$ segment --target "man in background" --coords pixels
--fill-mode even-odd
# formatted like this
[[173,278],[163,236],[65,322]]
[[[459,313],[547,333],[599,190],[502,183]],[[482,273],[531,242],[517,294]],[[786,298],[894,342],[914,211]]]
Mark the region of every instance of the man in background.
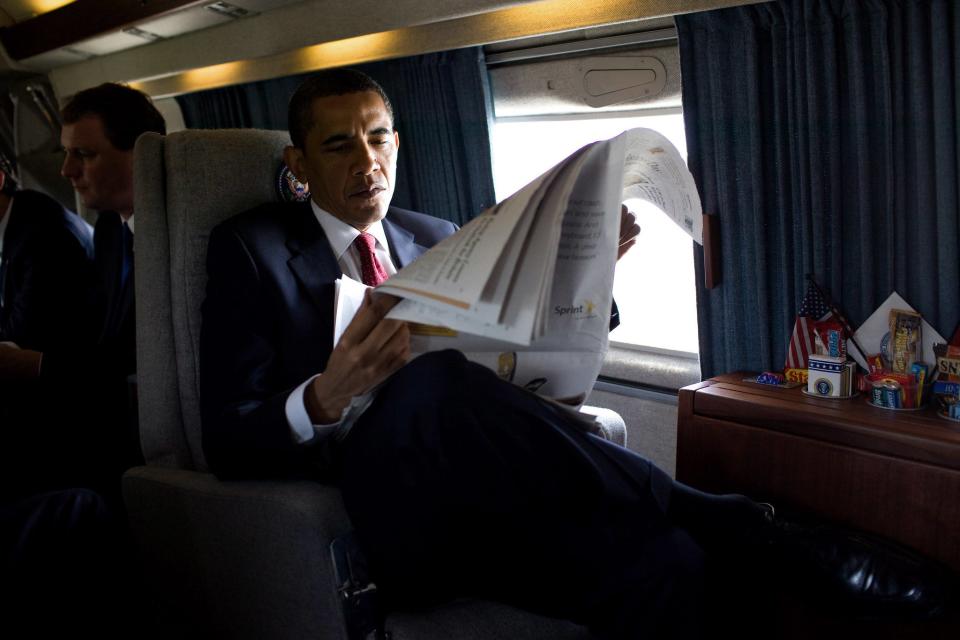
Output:
[[119,482],[122,471],[142,461],[136,429],[136,410],[129,382],[136,371],[136,342],[134,300],[134,213],[133,150],[136,139],[145,132],[165,133],[164,119],[145,94],[124,85],[107,83],[76,93],[61,110],[64,124],[60,135],[65,155],[61,173],[69,180],[85,206],[99,211],[94,231],[93,282],[85,309],[65,333],[69,338],[46,350],[30,348],[0,350],[0,379],[36,377],[51,405],[42,422],[58,427],[55,438],[49,438],[49,448],[70,451],[72,484],[93,487],[113,502],[119,503]]
[[[133,147],[138,136],[147,131],[165,132],[164,120],[146,95],[122,85],[106,84],[77,93],[64,107],[61,139],[66,153],[62,170],[86,207],[99,211],[93,241],[92,277],[75,291],[85,302],[58,325],[48,340],[0,346],[0,384],[27,387],[38,400],[21,418],[19,428],[35,436],[28,446],[5,449],[24,462],[9,481],[26,496],[0,503],[0,589],[6,618],[28,623],[36,635],[90,630],[112,638],[130,634],[136,612],[136,577],[129,573],[130,553],[121,517],[120,478],[124,470],[142,461],[136,429],[136,408],[127,381],[136,371],[133,264]],[[34,318],[24,330],[35,331],[44,324]],[[56,614],[50,615],[51,601],[56,602]]]
[[[40,352],[69,346],[72,330],[85,313],[91,284],[93,251],[92,230],[82,219],[45,194],[28,190],[18,190],[11,164],[6,158],[0,156],[0,344],[9,352],[19,348]],[[33,378],[38,374],[38,368],[23,370],[16,380],[9,380],[0,386],[0,418],[5,423],[2,462],[2,476],[9,479],[0,490],[0,495],[7,497],[27,494],[45,486],[57,484],[58,467],[53,464],[45,443],[50,434],[38,426],[35,416],[45,404]]]
[[0,342],[12,342],[23,348],[44,350],[66,335],[65,327],[82,312],[85,292],[89,286],[90,267],[93,256],[92,228],[77,215],[65,209],[51,197],[36,191],[19,189],[11,164],[5,157],[0,156]]

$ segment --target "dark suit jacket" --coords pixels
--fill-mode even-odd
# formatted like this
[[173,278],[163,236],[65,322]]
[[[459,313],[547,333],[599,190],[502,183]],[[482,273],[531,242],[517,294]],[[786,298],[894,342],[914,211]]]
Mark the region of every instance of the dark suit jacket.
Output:
[[89,334],[94,337],[99,359],[108,363],[109,370],[123,377],[136,373],[136,353],[135,290],[134,273],[132,269],[125,285],[121,286],[121,274],[123,259],[122,220],[118,214],[111,212],[101,212],[97,220],[94,236],[96,282],[94,323]]
[[122,239],[122,219],[115,212],[100,212],[93,234],[94,257],[92,285],[89,289],[84,313],[77,323],[75,336],[68,348],[53,350],[44,354],[42,375],[54,378],[77,375],[95,365],[97,373],[123,377],[135,373],[136,336],[135,331],[134,276],[132,271],[125,285],[121,286],[120,276],[123,258]]
[[[71,350],[85,341],[93,274],[93,240],[91,227],[44,194],[21,190],[14,197],[4,241],[4,256],[2,269],[4,306],[0,314],[0,338],[14,341],[22,347],[43,351],[45,367],[47,354]],[[45,383],[32,380],[0,387],[0,422],[5,426],[0,494],[5,496],[20,495],[68,485],[66,470],[72,459],[82,458],[75,438],[80,432],[77,410],[88,400],[78,393],[76,403],[69,403],[62,393],[51,391]],[[54,410],[69,405],[73,411],[61,413]],[[76,385],[68,379],[64,387],[72,390]]]
[[[308,203],[269,203],[225,221],[212,231],[206,260],[209,276],[200,341],[200,377],[204,451],[211,469],[222,478],[294,476],[304,474],[309,465],[307,448],[294,444],[286,419],[285,402],[290,392],[312,375],[323,371],[333,347],[334,281],[343,275],[327,240]],[[395,266],[402,268],[458,228],[453,223],[391,206],[383,223]]]
[[23,348],[44,351],[75,337],[75,326],[84,319],[86,301],[91,282],[93,250],[92,229],[78,216],[68,211],[50,197],[35,191],[24,190],[15,193],[4,238],[3,259],[0,265],[0,289],[2,293],[2,307],[0,311],[0,341],[13,341]]
[[143,461],[136,426],[135,406],[131,400],[127,377],[136,372],[136,349],[133,272],[121,288],[120,275],[123,256],[121,217],[114,212],[101,212],[94,229],[93,286],[89,288],[84,313],[78,318],[69,343],[56,345],[43,353],[39,391],[45,402],[34,411],[34,421],[44,425],[40,442],[22,447],[42,459],[30,465],[38,488],[82,486],[97,489],[109,499],[118,498],[122,471]]

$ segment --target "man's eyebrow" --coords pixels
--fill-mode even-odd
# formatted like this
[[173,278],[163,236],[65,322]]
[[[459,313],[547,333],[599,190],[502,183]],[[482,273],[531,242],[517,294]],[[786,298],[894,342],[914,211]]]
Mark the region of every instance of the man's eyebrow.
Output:
[[[330,136],[321,142],[321,146],[324,146],[349,140],[351,136],[347,134],[341,133],[339,134],[335,134]],[[388,135],[393,132],[389,127],[381,126],[369,131],[367,135]]]
[[339,134],[335,134],[329,137],[321,142],[321,146],[323,146],[331,144],[345,141],[350,139],[350,136],[346,134],[341,133]]

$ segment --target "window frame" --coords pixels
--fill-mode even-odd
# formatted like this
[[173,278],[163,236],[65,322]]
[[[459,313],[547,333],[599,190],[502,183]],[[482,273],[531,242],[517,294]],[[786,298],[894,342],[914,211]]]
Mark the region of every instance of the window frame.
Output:
[[[671,403],[680,388],[701,381],[701,373],[698,353],[689,352],[611,340],[598,381],[597,389],[628,395],[649,395]],[[588,119],[601,119],[679,115],[683,113],[682,105],[673,106],[621,109],[607,107],[593,112],[559,113],[500,116],[493,116],[492,124],[506,123],[578,121]],[[577,54],[585,56],[611,51],[600,49],[592,49],[581,45]],[[510,62],[518,62],[525,59],[521,56],[511,57]],[[664,46],[664,40],[657,40],[657,46]],[[541,57],[531,57],[532,61],[545,59]],[[497,153],[492,148],[492,158],[496,158]],[[495,96],[491,96],[491,101],[495,103]],[[497,63],[508,61],[497,59]]]

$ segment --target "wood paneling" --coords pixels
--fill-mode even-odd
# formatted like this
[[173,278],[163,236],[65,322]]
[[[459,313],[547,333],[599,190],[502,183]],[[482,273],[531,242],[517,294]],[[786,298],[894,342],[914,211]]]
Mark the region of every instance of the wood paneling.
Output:
[[678,429],[677,479],[693,486],[713,492],[737,492],[809,512],[846,525],[873,532],[908,545],[960,571],[960,429],[930,412],[891,412],[867,406],[864,400],[833,401],[804,397],[798,389],[786,390],[739,382],[739,373],[681,390]]

